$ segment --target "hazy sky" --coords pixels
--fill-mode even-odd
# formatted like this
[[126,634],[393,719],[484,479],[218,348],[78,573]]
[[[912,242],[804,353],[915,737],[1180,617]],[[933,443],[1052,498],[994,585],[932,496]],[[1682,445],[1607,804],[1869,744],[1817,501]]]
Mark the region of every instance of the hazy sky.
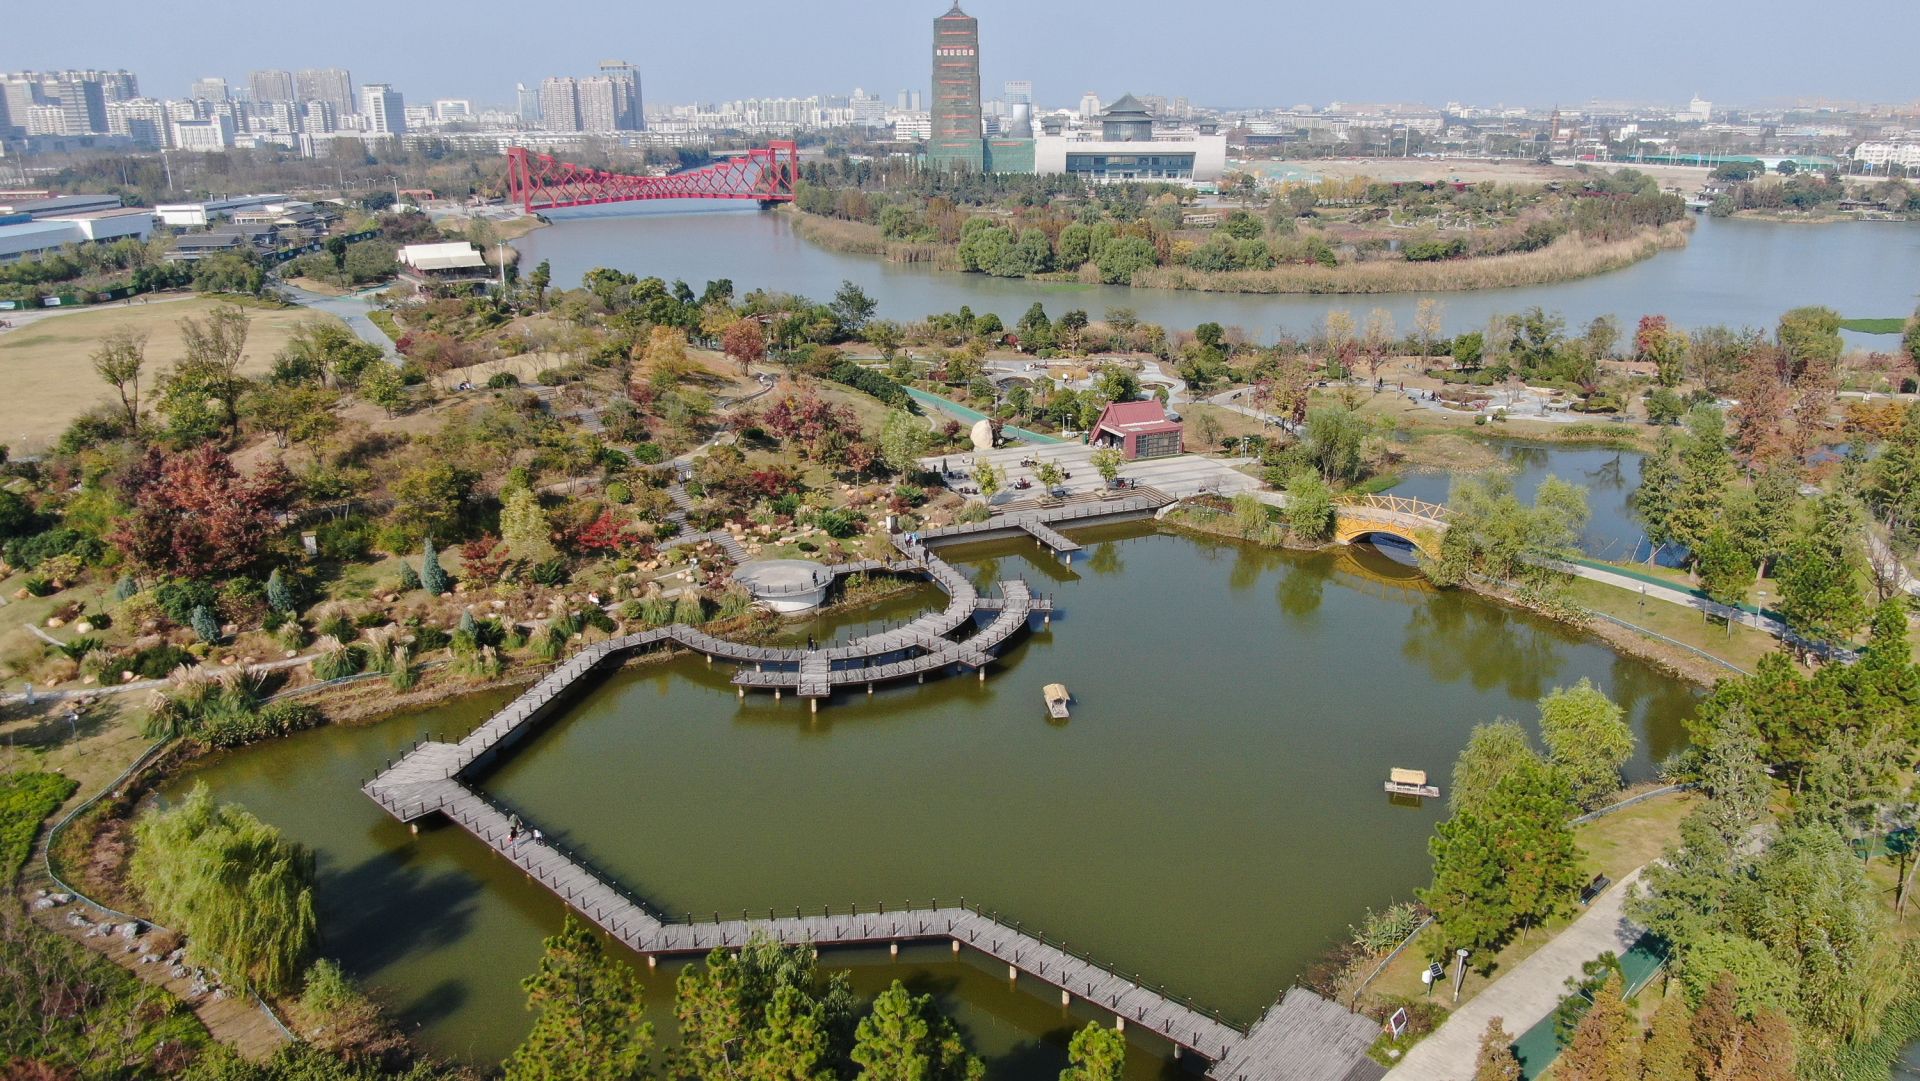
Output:
[[[1860,0],[1829,8],[1777,0],[1376,0],[1344,3],[1232,0],[1202,6],[1150,0],[967,0],[966,9],[982,20],[984,80],[991,98],[1004,79],[1031,78],[1042,106],[1072,105],[1089,89],[1109,100],[1124,91],[1178,95],[1215,105],[1395,100],[1578,104],[1594,98],[1681,102],[1695,93],[1725,103],[1819,98],[1905,102],[1920,99],[1920,1]],[[641,66],[649,103],[847,92],[857,84],[891,102],[897,89],[928,87],[931,22],[948,0],[640,0],[558,3],[535,0],[343,0],[298,7],[186,4],[173,0],[90,0],[78,6],[15,0],[0,42],[0,68],[124,67],[135,70],[150,96],[183,96],[194,78],[219,74],[238,84],[251,69],[345,66],[358,82],[392,81],[411,102],[446,96],[508,105],[514,83],[553,74],[589,73],[601,58],[628,58]]]

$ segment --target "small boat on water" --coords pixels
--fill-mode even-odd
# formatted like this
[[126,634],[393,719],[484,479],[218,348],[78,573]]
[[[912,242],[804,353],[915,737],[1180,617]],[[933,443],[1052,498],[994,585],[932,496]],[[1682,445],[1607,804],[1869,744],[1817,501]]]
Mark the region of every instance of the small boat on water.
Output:
[[1390,777],[1385,783],[1385,791],[1391,794],[1406,795],[1427,798],[1436,798],[1441,794],[1438,786],[1429,784],[1426,772],[1422,770],[1405,769],[1396,767],[1390,769]]
[[1068,719],[1071,697],[1066,685],[1059,683],[1050,683],[1043,690],[1043,696],[1050,717],[1054,719]]

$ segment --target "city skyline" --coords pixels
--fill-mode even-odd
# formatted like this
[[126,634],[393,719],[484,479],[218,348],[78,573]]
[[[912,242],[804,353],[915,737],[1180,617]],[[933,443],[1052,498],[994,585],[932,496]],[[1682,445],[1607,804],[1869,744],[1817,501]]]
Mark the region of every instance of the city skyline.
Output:
[[[1790,36],[1760,8],[1784,6],[1707,0],[1669,34],[1671,7],[1648,0],[1620,0],[1598,40],[1618,47],[1569,55],[1594,37],[1593,19],[1499,0],[1463,0],[1451,6],[1405,5],[1388,33],[1357,41],[1350,21],[1335,12],[1245,5],[1171,35],[1160,32],[1165,10],[1136,0],[1114,0],[1095,21],[1059,4],[1037,8],[1001,0],[970,0],[963,8],[981,22],[983,81],[1032,80],[1037,107],[1071,107],[1083,93],[1170,93],[1222,108],[1355,100],[1571,105],[1594,99],[1683,102],[1696,93],[1721,103],[1766,104],[1816,99],[1904,104],[1920,97],[1902,52],[1920,26],[1920,10],[1902,0],[1864,0],[1845,22],[1795,22]],[[424,50],[411,34],[367,34],[392,8],[359,0],[342,0],[338,18],[293,38],[265,19],[223,26],[219,35],[155,27],[147,9],[126,0],[99,0],[97,26],[84,38],[55,33],[48,15],[27,15],[0,60],[5,69],[129,68],[147,96],[180,97],[203,78],[222,78],[236,91],[247,88],[251,72],[341,67],[359,81],[390,84],[410,100],[457,97],[513,109],[515,83],[534,86],[547,76],[589,72],[606,55],[624,55],[640,70],[650,101],[685,102],[837,92],[857,83],[882,96],[925,85],[925,27],[947,7],[941,2],[889,5],[877,16],[870,5],[824,0],[798,21],[764,0],[745,0],[725,8],[595,11],[590,35],[566,20],[517,22],[511,36],[485,32],[516,9],[484,0],[461,23],[433,29],[434,48]],[[1648,48],[1637,34],[1663,34],[1671,47]],[[684,47],[689,40],[712,42],[714,49]]]

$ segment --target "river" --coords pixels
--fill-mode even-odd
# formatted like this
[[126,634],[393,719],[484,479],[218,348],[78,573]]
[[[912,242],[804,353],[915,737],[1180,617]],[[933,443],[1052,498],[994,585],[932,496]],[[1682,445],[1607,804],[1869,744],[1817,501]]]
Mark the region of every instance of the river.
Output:
[[[600,266],[687,281],[697,290],[709,279],[731,278],[740,292],[763,287],[828,300],[843,279],[855,281],[878,302],[880,316],[908,322],[968,305],[977,313],[994,312],[1009,326],[1036,300],[1055,317],[1074,307],[1098,317],[1109,307],[1129,307],[1146,320],[1183,330],[1209,320],[1244,330],[1253,340],[1270,341],[1284,330],[1302,336],[1321,329],[1327,311],[1346,308],[1361,320],[1374,306],[1388,310],[1403,333],[1412,332],[1417,294],[1342,296],[1258,296],[1048,283],[940,271],[826,250],[797,236],[787,215],[755,210],[566,211],[553,213],[555,224],[516,241],[526,266],[550,260],[556,285],[576,288],[584,272]],[[1483,327],[1491,316],[1537,305],[1564,316],[1575,329],[1597,315],[1614,314],[1628,333],[1641,315],[1662,314],[1687,327],[1721,324],[1771,329],[1782,312],[1799,305],[1826,304],[1847,317],[1902,317],[1914,310],[1920,274],[1920,224],[1863,222],[1811,225],[1702,218],[1688,246],[1612,273],[1553,285],[1439,294],[1449,334]],[[1855,348],[1892,350],[1893,337],[1848,334]]]
[[[1057,599],[1055,624],[1014,646],[986,681],[951,679],[837,698],[812,718],[794,700],[735,699],[725,668],[686,658],[621,670],[481,784],[665,911],[702,914],[965,899],[1246,1022],[1371,907],[1406,898],[1428,878],[1427,840],[1444,805],[1397,806],[1379,788],[1389,766],[1425,767],[1442,782],[1474,723],[1505,715],[1532,721],[1539,695],[1587,676],[1625,706],[1639,740],[1628,774],[1641,780],[1681,744],[1694,690],[1565,627],[1464,594],[1434,592],[1416,572],[1365,548],[1303,554],[1166,534],[1139,524],[1085,532],[1088,550],[1068,569],[1026,540],[950,550],[981,583],[1020,574]],[[497,691],[367,727],[321,729],[222,756],[172,786],[201,779],[317,850],[324,949],[386,995],[429,1046],[482,1063],[499,1060],[529,1025],[518,984],[561,919],[561,905],[453,828],[410,835],[356,791],[357,784],[422,733],[457,738],[509,696]],[[868,992],[897,977],[940,996],[999,1078],[1050,1079],[1063,1067],[1065,1034],[1089,1015],[1064,1013],[1055,998],[973,960],[930,947],[901,955],[829,953]],[[830,638],[939,603],[931,588],[795,631]],[[671,1029],[671,965],[645,976],[650,1018]],[[1045,721],[1040,687],[1065,681],[1079,699],[1070,723]],[[1128,1077],[1158,1077],[1164,1049],[1137,1035]]]

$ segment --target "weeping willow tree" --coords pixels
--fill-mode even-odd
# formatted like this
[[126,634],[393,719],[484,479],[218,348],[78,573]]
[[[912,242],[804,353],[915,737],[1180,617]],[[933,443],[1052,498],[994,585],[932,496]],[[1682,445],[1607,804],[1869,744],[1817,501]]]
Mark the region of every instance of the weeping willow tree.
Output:
[[312,897],[313,859],[308,848],[293,842],[237,805],[217,804],[204,784],[195,786],[181,805],[144,816],[135,827],[136,848],[131,865],[133,883],[161,920],[187,935],[190,959],[219,973],[225,982],[240,989],[276,993],[291,987],[318,933]]

